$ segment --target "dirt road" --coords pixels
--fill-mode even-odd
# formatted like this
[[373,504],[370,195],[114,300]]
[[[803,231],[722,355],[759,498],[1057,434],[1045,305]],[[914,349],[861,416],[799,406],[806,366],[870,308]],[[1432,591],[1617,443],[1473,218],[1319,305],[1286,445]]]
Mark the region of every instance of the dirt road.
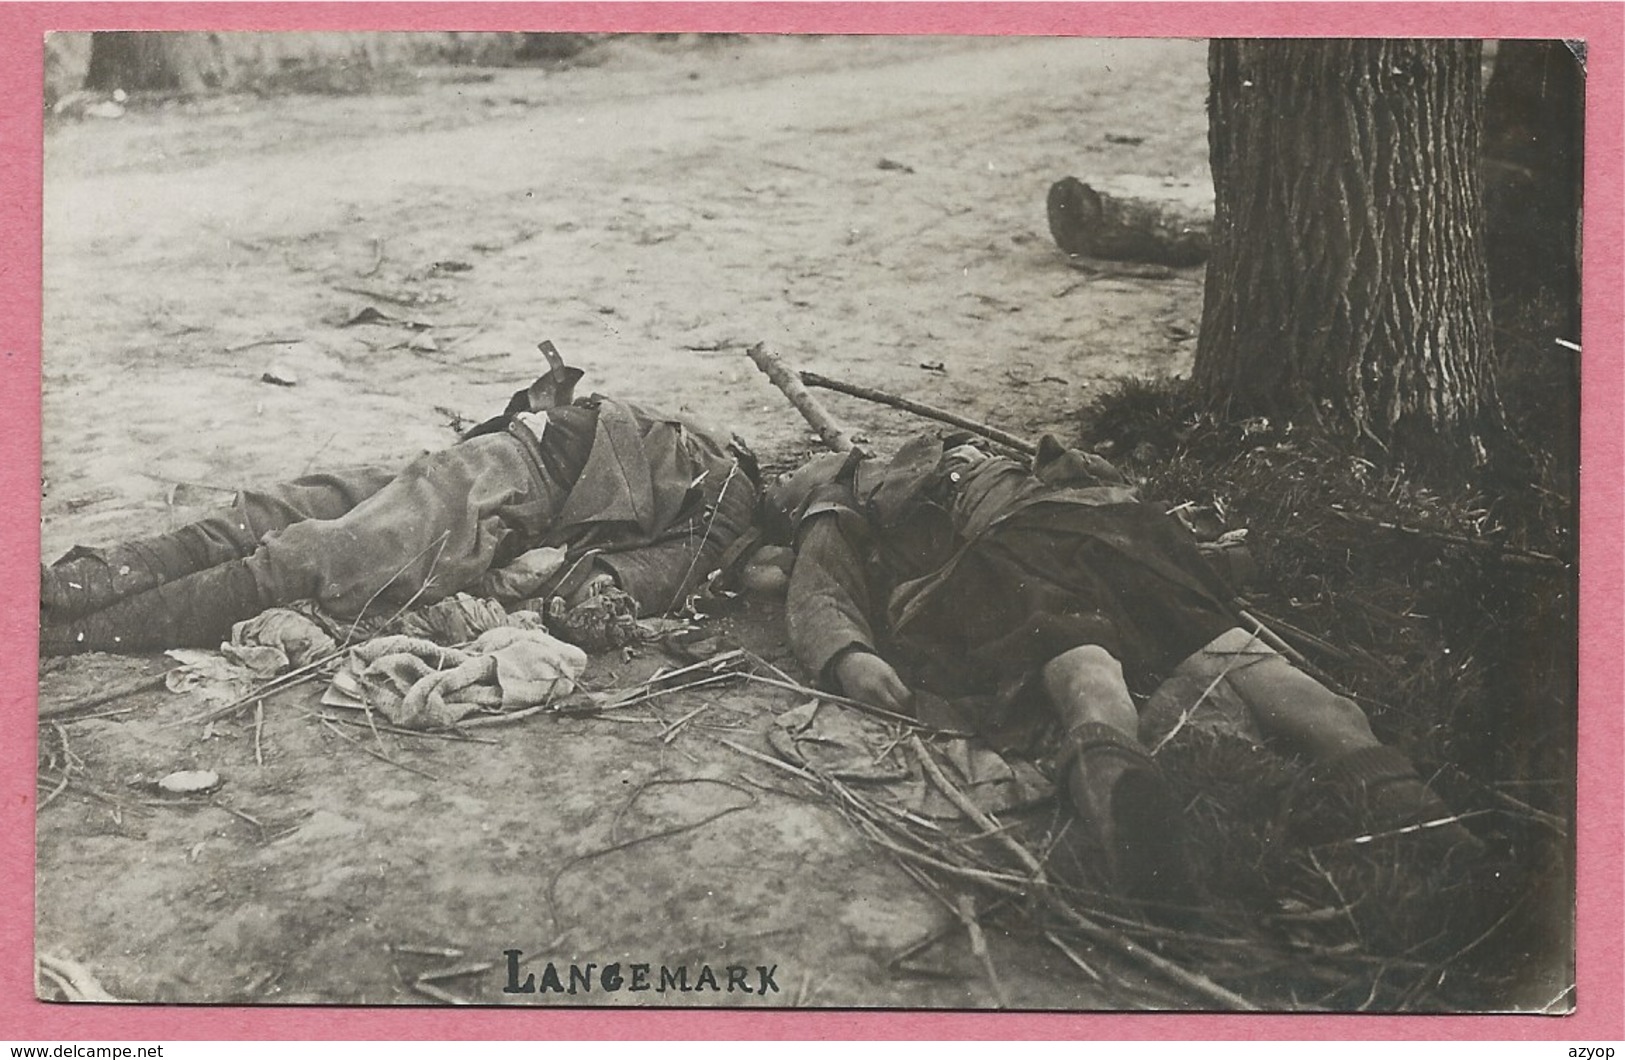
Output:
[[[451,416],[483,417],[538,371],[534,343],[548,337],[590,373],[584,387],[687,410],[740,431],[769,459],[787,463],[810,446],[804,428],[742,354],[758,340],[807,367],[943,404],[1019,432],[1063,431],[1092,388],[1116,375],[1184,369],[1200,308],[1200,270],[1162,281],[1095,279],[1067,268],[1044,227],[1044,190],[1058,176],[1167,178],[1170,196],[1205,188],[1204,50],[1199,43],[949,39],[768,38],[701,42],[617,41],[601,65],[567,70],[427,71],[411,95],[203,102],[51,130],[46,149],[44,555],[166,527],[239,485],[347,463],[395,463],[452,440]],[[118,996],[176,1000],[424,1002],[407,984],[424,959],[389,949],[400,942],[453,948],[486,960],[513,946],[550,959],[777,964],[782,992],[748,1004],[982,1006],[995,996],[969,952],[945,952],[942,978],[900,978],[884,970],[886,955],[939,925],[946,913],[828,809],[750,785],[773,778],[716,739],[750,742],[795,697],[732,693],[671,703],[626,721],[541,721],[498,732],[494,744],[385,739],[402,769],[366,756],[313,719],[308,688],[269,702],[258,736],[251,717],[188,725],[199,704],[161,692],[124,700],[127,713],[41,729],[42,748],[66,743],[86,778],[41,811],[38,947],[87,963]],[[994,958],[1020,1007],[1085,1008],[1178,1003],[1150,988],[1128,1001],[1081,978],[1031,939],[995,936]],[[125,781],[191,765],[221,770],[228,784],[214,803],[186,809],[142,804]],[[90,657],[45,672],[41,699],[51,704],[158,669],[164,660]],[[834,397],[829,404],[883,447],[916,424]],[[757,603],[728,628],[782,662],[774,607]],[[454,985],[480,1003],[507,1001],[496,969]],[[618,842],[725,812],[705,827],[611,851]],[[670,721],[705,703],[713,723],[661,739]],[[601,663],[601,681],[649,672],[657,658]],[[297,386],[261,382],[272,366]]]

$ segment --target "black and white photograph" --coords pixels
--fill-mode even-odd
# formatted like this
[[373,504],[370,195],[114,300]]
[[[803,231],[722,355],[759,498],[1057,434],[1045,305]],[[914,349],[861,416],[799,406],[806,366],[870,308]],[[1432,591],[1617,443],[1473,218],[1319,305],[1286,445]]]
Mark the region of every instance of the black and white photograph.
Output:
[[1581,313],[1586,41],[1561,39],[1146,37],[575,32],[245,32],[83,30],[46,37],[34,995],[41,1000],[249,1006],[496,1006],[1064,1012],[1569,1013],[1575,1011]]

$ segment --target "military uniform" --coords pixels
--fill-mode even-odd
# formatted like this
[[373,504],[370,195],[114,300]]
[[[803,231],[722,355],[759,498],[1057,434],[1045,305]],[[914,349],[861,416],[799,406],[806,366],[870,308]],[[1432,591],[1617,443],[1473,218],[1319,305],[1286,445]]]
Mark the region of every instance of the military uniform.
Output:
[[[922,436],[907,443],[892,460],[822,458],[774,487],[773,503],[789,517],[798,550],[786,604],[790,643],[799,660],[828,685],[839,687],[842,661],[853,652],[875,653],[891,665],[909,692],[923,689],[937,696],[913,698],[916,707],[949,705],[950,723],[970,726],[1003,748],[1052,758],[1108,884],[1135,893],[1177,897],[1185,886],[1177,850],[1181,814],[1156,763],[1137,738],[1135,708],[1175,671],[1227,686],[1263,732],[1313,760],[1311,775],[1347,813],[1318,823],[1321,832],[1389,829],[1450,816],[1402,753],[1377,743],[1359,706],[1294,667],[1239,626],[1231,592],[1181,523],[1143,501],[1108,461],[1044,438],[1031,464]],[[1477,851],[1478,844],[1460,825],[1431,829],[1444,845]]]
[[339,619],[388,613],[409,603],[430,603],[470,587],[482,574],[535,547],[565,548],[571,558],[545,592],[567,593],[593,574],[610,573],[644,615],[669,610],[713,567],[727,545],[750,525],[757,491],[729,439],[678,417],[596,397],[498,418],[450,448],[418,458],[397,474],[372,467],[310,477],[239,495],[233,505],[168,535],[106,549],[76,549],[42,574],[42,654],[90,650],[137,650],[217,643],[232,624],[266,608],[309,599]]

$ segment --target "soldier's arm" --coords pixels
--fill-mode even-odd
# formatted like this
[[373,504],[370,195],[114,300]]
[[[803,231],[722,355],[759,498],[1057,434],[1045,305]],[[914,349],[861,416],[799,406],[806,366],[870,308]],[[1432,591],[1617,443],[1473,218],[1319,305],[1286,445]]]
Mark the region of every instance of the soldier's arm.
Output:
[[790,580],[786,607],[790,645],[803,666],[826,682],[834,684],[833,664],[842,656],[854,651],[875,652],[877,641],[869,618],[871,597],[859,550],[852,537],[867,532],[850,513],[827,511],[807,518],[799,529],[796,560]]

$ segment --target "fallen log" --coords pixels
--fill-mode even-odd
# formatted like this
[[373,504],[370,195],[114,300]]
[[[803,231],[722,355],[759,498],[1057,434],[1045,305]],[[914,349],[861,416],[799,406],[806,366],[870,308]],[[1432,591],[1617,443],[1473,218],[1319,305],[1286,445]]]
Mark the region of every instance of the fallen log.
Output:
[[1100,259],[1143,262],[1185,268],[1205,262],[1210,252],[1212,212],[1180,201],[1114,195],[1096,189],[1070,175],[1054,183],[1048,191],[1047,206],[1050,231],[1058,246],[1066,253]]

